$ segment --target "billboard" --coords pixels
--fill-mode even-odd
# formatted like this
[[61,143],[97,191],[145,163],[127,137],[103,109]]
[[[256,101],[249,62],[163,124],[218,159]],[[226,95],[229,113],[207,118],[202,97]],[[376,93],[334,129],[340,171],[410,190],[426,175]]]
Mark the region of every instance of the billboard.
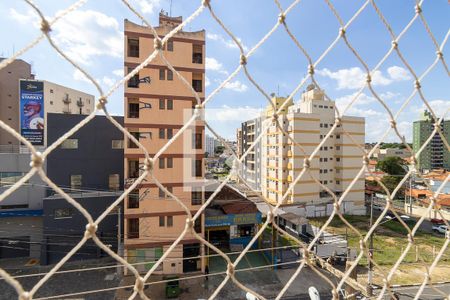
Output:
[[44,145],[44,89],[43,91],[44,84],[42,81],[20,80],[20,121],[21,135],[29,141],[33,145]]
[[232,225],[251,224],[258,224],[262,223],[262,216],[260,212],[255,213],[230,214],[215,216],[206,216],[205,221],[205,227],[230,226]]

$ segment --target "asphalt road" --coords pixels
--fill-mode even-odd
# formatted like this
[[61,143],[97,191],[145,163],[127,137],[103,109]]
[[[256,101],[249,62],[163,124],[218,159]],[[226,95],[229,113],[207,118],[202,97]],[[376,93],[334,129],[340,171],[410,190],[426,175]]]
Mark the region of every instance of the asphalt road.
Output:
[[[443,292],[444,295],[440,293],[432,288],[427,286],[423,291],[419,298],[425,300],[431,300],[444,299],[450,295],[450,282],[445,284],[438,284],[434,285],[435,288]],[[406,299],[414,299],[419,289],[419,286],[414,286],[412,287],[400,287],[394,288],[395,292],[401,300]],[[385,295],[382,299],[391,299],[389,295]]]

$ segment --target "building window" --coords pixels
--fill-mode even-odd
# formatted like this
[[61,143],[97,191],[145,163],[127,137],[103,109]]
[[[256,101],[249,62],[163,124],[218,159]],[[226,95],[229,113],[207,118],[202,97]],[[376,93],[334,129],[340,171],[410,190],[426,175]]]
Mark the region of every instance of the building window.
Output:
[[78,139],[65,139],[61,144],[61,148],[64,149],[78,149]]
[[72,212],[72,208],[59,208],[54,210],[54,219],[59,219],[72,218],[73,213]]
[[167,216],[167,227],[173,227],[173,216]]
[[172,128],[168,128],[167,131],[167,139],[171,139],[173,136],[173,129]]
[[165,198],[165,193],[160,187],[159,189],[159,196],[158,194],[159,198]]
[[173,100],[171,99],[167,99],[167,109],[169,110],[173,110]]
[[193,148],[196,149],[202,149],[202,133],[194,133],[192,137],[193,137]]
[[121,139],[117,140],[112,140],[112,149],[123,149],[124,147],[124,141]]
[[159,79],[161,80],[165,80],[165,69],[161,68],[160,70],[159,68]]
[[[139,72],[134,75],[134,76],[129,79],[128,83],[128,87],[133,88],[138,88],[139,86]],[[128,68],[128,73],[131,73],[133,70],[133,68]]]
[[70,180],[71,184],[71,188],[73,189],[77,189],[81,188],[82,184],[82,175],[71,175]]
[[138,178],[139,176],[139,161],[137,160],[129,160],[128,163],[128,178]]
[[163,216],[159,216],[159,227],[164,227],[165,225],[165,217]]
[[192,76],[192,86],[194,90],[194,91],[198,92],[202,92],[202,74],[198,73],[193,73]]
[[193,43],[193,48],[192,63],[198,64],[202,64],[202,59],[203,55],[202,53],[203,47],[202,45],[194,44]]
[[128,219],[128,238],[130,239],[139,238],[139,219],[137,218],[130,218],[132,219]]
[[159,139],[165,139],[165,129],[163,128],[159,128]]
[[191,194],[191,204],[194,205],[201,205],[202,203],[202,192],[200,191],[192,191]]
[[336,160],[338,162],[342,161],[341,160],[341,158],[337,157]]
[[132,191],[131,191],[128,196],[128,208],[139,208],[139,191],[140,190],[136,189]]
[[160,169],[164,169],[165,167],[165,159],[163,158],[159,158],[159,167]]
[[[131,148],[138,148],[138,146],[135,142],[130,139],[132,138],[129,138],[128,141],[128,147]],[[130,133],[135,139],[139,141],[140,134],[138,133],[140,132],[130,132]]]
[[118,191],[120,187],[120,183],[119,185],[120,179],[119,174],[113,174],[109,175],[109,189],[111,190]]
[[0,172],[0,187],[14,184],[15,183],[21,179],[24,175],[24,173],[20,172]]
[[336,180],[336,184],[340,184],[340,180]]
[[167,51],[175,51],[173,50],[174,46],[173,42],[172,40],[168,40],[167,43]]
[[168,157],[167,160],[167,168],[173,168],[173,159],[172,157]]
[[128,103],[128,117],[131,118],[139,118],[139,103]]
[[128,41],[128,56],[131,57],[139,57],[139,39],[133,39],[129,38]]
[[202,175],[202,160],[195,160],[194,163],[194,176],[197,177],[201,177]]
[[173,81],[173,74],[172,70],[167,70],[167,80],[172,81]]
[[336,150],[340,150],[341,147],[340,146],[336,146]]
[[341,135],[340,137],[340,134],[337,134],[336,137],[336,139],[340,139]]

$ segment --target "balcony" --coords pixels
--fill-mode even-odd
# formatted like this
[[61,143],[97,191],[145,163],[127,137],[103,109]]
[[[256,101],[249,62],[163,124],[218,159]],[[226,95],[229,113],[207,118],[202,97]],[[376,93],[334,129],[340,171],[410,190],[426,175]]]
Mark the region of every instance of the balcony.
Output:
[[84,102],[80,99],[81,100],[77,100],[77,106],[79,107],[83,107],[84,106]]
[[293,155],[292,150],[288,150],[287,152],[287,156],[289,157],[293,157]]
[[63,103],[68,104],[70,104],[71,103],[71,99],[70,99],[68,94],[66,94],[63,98]]
[[288,175],[287,178],[287,182],[291,183],[293,180],[291,175]]
[[202,64],[203,62],[202,56],[203,57],[202,53],[193,53],[192,59],[192,63],[197,64]]
[[287,165],[287,169],[290,170],[292,170],[292,164],[290,161]]

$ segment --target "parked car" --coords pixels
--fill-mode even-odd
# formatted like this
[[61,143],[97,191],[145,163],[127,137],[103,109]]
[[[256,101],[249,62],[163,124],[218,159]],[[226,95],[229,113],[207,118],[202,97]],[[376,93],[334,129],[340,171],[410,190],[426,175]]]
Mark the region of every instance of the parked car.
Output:
[[446,225],[433,225],[432,228],[432,230],[439,233],[444,234],[448,231],[448,229]]
[[430,220],[431,223],[435,225],[443,225],[445,224],[444,220],[440,219],[438,219],[434,218]]

